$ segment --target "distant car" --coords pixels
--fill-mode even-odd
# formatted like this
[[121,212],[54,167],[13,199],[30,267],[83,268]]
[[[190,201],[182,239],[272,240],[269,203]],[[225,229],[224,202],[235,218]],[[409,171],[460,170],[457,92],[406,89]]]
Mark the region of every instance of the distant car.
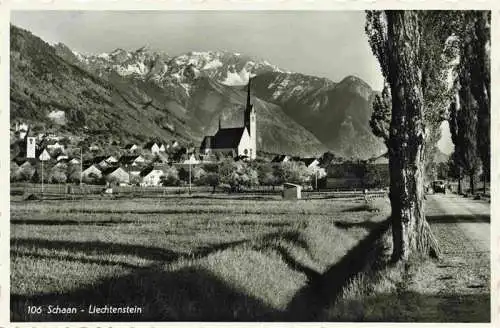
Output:
[[443,180],[434,180],[432,184],[432,188],[435,193],[442,193],[446,194],[446,182]]

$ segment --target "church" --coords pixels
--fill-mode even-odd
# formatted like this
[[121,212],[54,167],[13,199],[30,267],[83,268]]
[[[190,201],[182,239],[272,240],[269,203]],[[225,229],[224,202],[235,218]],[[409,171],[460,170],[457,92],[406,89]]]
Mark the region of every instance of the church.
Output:
[[211,136],[205,136],[200,147],[200,152],[204,154],[217,153],[221,153],[226,155],[230,155],[234,157],[239,156],[251,159],[255,159],[257,150],[256,121],[256,112],[250,100],[250,91],[251,81],[249,79],[247,91],[247,100],[244,115],[243,127],[225,128],[221,128],[221,122],[219,119],[219,128],[215,135]]

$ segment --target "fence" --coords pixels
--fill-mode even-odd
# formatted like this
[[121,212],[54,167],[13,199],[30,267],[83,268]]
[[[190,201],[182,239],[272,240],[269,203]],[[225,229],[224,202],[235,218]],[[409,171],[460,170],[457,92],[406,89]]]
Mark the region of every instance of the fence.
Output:
[[[106,188],[101,185],[83,185],[57,184],[44,184],[42,189],[42,184],[18,183],[12,183],[10,190],[11,196],[42,195],[46,199],[56,199],[86,196],[97,196],[102,194]],[[148,198],[161,197],[169,195],[214,193],[231,193],[230,189],[222,187],[198,186],[179,186],[175,187],[153,186],[149,187],[141,186],[118,186],[112,188],[112,195],[120,197]],[[369,198],[384,197],[388,194],[384,191],[370,191],[365,194],[363,190],[359,189],[351,190],[336,190],[322,189],[320,190],[303,190],[304,198],[309,199],[340,198],[347,198],[364,197]],[[256,194],[281,195],[283,190],[283,186],[256,186],[243,188],[233,194]]]

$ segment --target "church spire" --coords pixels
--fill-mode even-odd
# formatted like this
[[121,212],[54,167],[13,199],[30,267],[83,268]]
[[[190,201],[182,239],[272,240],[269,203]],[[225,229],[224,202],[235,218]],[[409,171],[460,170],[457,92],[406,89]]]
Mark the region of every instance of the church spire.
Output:
[[218,126],[220,131],[221,129],[221,116],[219,116],[219,120],[218,124],[220,124]]
[[249,76],[249,78],[247,92],[247,100],[246,107],[248,111],[251,108],[250,97],[251,79]]

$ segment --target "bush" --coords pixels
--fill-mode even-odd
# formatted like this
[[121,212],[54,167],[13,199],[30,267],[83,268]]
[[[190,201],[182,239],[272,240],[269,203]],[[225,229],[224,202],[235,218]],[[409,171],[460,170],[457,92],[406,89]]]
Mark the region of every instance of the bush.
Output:
[[104,179],[96,174],[95,173],[91,173],[83,177],[83,182],[87,184],[98,184],[96,185],[104,184]]
[[75,183],[79,183],[80,181],[80,174],[81,176],[80,166],[78,165],[69,165],[67,169],[67,174],[68,182]]
[[270,163],[259,163],[256,167],[257,172],[258,176],[258,180],[260,185],[269,186],[275,186],[279,184],[279,179],[275,176],[274,172],[274,168],[272,164]]
[[301,185],[309,185],[311,180],[311,173],[308,169],[303,162],[298,162],[293,161],[289,162],[285,162],[280,165],[275,166],[274,174],[279,184],[285,183],[285,182],[298,184]]
[[164,174],[160,179],[160,184],[164,186],[178,186],[180,182],[178,171],[174,166],[172,166],[164,170]]
[[248,186],[258,185],[259,181],[257,171],[250,166],[246,163],[242,161],[238,161],[236,162],[230,159],[225,159],[221,164],[219,168],[219,172],[220,182],[227,185],[231,186],[231,191],[239,191],[243,186],[250,187]]
[[58,169],[52,171],[49,178],[49,182],[52,183],[60,184],[61,183],[66,183],[67,179],[66,173]]

